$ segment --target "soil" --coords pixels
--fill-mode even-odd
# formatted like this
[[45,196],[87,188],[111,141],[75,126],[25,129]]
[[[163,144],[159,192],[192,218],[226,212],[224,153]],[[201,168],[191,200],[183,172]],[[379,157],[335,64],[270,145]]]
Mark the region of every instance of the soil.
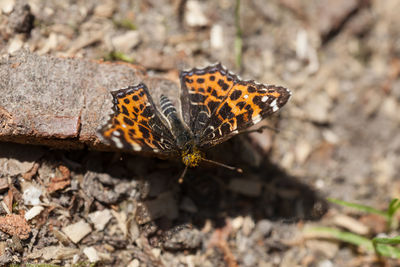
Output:
[[[248,266],[400,266],[398,259],[381,258],[338,240],[307,236],[303,230],[313,226],[327,226],[358,233],[370,238],[386,232],[384,219],[327,203],[326,197],[367,205],[384,210],[392,199],[400,196],[400,32],[400,2],[396,0],[344,0],[200,1],[196,0],[90,1],[1,0],[0,5],[0,57],[7,58],[23,53],[44,58],[50,56],[59,60],[128,61],[147,74],[145,78],[168,79],[178,84],[179,70],[221,62],[229,69],[244,78],[287,87],[292,91],[292,98],[279,113],[259,123],[277,129],[239,135],[207,152],[208,158],[243,169],[241,173],[206,164],[189,171],[181,184],[177,181],[184,168],[179,158],[165,160],[138,154],[97,151],[96,147],[76,145],[74,150],[66,150],[56,146],[33,146],[36,136],[29,132],[17,138],[19,143],[0,142],[0,265],[46,263],[64,266]],[[0,128],[4,128],[8,119],[0,105]],[[88,78],[95,84],[99,78],[93,72]],[[63,92],[57,105],[72,102],[62,100]],[[48,135],[45,140],[59,137]],[[70,139],[68,147],[75,147]],[[397,229],[389,234],[398,235]]]

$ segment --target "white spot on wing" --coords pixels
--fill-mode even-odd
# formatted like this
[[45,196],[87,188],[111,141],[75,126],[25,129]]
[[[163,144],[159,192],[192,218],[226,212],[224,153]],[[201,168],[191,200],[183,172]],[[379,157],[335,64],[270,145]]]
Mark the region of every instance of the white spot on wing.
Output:
[[131,145],[133,149],[133,150],[137,151],[141,151],[142,149],[142,147],[136,143],[131,143]]
[[126,124],[122,124],[123,129],[124,128],[127,128],[127,125]]
[[266,94],[265,96],[263,96],[261,100],[262,102],[266,102],[269,98]]
[[116,147],[121,149],[122,147],[123,149],[123,145],[120,140],[120,139],[114,136],[114,137],[111,138],[111,139],[115,144]]
[[114,131],[113,134],[115,136],[120,136],[121,135],[120,132],[116,131]]
[[275,99],[271,102],[270,107],[272,107],[273,112],[277,111],[279,108],[277,105],[277,99]]
[[259,115],[255,116],[252,120],[253,124],[255,124],[261,121],[262,117]]
[[245,99],[247,99],[249,96],[247,94],[242,97]]

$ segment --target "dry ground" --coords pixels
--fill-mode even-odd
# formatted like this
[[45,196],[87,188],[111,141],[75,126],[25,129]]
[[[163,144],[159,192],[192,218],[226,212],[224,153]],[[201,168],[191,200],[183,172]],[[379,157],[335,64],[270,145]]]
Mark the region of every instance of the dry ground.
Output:
[[305,238],[301,230],[310,225],[334,225],[348,215],[355,217],[372,237],[383,231],[383,222],[374,216],[356,213],[326,203],[325,198],[330,197],[385,208],[392,198],[399,197],[400,147],[400,2],[396,0],[337,0],[274,0],[270,1],[256,0],[242,1],[239,14],[243,48],[241,68],[236,65],[235,44],[237,29],[235,25],[235,1],[223,0],[212,1],[182,0],[113,1],[1,0],[0,5],[0,53],[4,58],[25,48],[35,54],[88,59],[129,60],[146,70],[149,76],[159,76],[177,81],[179,69],[204,65],[218,61],[245,78],[289,87],[294,95],[279,115],[268,120],[268,124],[281,130],[277,135],[271,131],[236,137],[209,152],[208,157],[245,169],[243,175],[219,168],[207,166],[190,171],[182,185],[175,182],[183,168],[180,163],[135,155],[99,152],[86,149],[68,151],[24,144],[0,143],[0,211],[2,222],[0,234],[0,265],[14,263],[50,263],[63,265],[96,263],[96,266],[235,266],[366,266],[383,264],[394,266],[400,263],[393,260],[378,263],[374,257],[340,242]]

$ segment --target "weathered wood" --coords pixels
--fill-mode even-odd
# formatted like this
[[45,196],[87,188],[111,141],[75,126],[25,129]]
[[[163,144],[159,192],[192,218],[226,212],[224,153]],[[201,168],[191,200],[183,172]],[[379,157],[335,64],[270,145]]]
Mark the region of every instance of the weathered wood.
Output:
[[158,78],[147,78],[143,70],[138,66],[130,64],[110,63],[80,59],[62,58],[56,58],[48,56],[40,56],[25,51],[12,56],[7,56],[0,59],[0,141],[46,145],[63,149],[79,149],[86,145],[94,149],[100,149],[104,148],[99,142],[95,133],[97,128],[104,122],[112,107],[110,91],[132,85],[144,80],[149,84],[149,89],[156,95],[166,91],[173,91],[176,100],[177,87],[173,82]]

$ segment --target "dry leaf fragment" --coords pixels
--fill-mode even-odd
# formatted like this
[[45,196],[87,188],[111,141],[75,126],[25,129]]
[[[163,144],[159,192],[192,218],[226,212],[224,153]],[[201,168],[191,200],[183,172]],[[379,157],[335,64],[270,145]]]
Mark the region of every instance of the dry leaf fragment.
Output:
[[58,168],[62,175],[61,177],[56,177],[51,179],[51,181],[50,185],[47,186],[47,191],[50,193],[63,189],[68,186],[69,186],[71,182],[70,177],[70,172],[68,168],[62,165],[60,165],[59,168]]
[[36,162],[30,170],[22,175],[22,177],[26,180],[30,181],[34,175],[36,175],[37,172],[39,168],[40,164]]

